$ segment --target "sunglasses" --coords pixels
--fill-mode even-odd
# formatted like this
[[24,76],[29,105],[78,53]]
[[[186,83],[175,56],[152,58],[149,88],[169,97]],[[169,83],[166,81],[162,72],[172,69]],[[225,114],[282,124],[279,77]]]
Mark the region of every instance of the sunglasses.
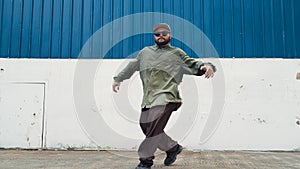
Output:
[[161,31],[163,32],[154,32],[154,34],[157,38],[158,37],[162,34],[163,36],[167,36],[170,32],[166,31]]

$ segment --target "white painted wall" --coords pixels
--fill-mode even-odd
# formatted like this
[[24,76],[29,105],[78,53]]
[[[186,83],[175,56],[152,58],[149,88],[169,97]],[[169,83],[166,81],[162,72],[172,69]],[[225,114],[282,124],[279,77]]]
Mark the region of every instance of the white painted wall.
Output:
[[[15,59],[0,59],[0,147],[9,148],[17,147],[26,148],[76,148],[93,149],[97,148],[112,149],[136,149],[143,138],[138,122],[142,90],[138,72],[131,79],[123,82],[119,93],[113,93],[111,89],[112,77],[124,67],[129,60],[93,60]],[[210,61],[217,64],[219,70],[212,81],[201,77],[185,76],[180,89],[184,102],[182,107],[172,115],[166,129],[169,134],[190,150],[300,150],[300,118],[300,80],[296,80],[296,75],[300,70],[300,59],[211,59]]]

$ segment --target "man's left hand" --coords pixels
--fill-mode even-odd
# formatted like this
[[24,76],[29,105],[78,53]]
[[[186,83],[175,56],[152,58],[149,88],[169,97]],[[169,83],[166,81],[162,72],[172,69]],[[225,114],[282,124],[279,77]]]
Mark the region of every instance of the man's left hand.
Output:
[[200,70],[205,71],[205,75],[204,73],[205,77],[206,78],[212,78],[214,75],[214,71],[212,67],[213,66],[207,65],[203,65],[205,66],[201,66],[200,69]]

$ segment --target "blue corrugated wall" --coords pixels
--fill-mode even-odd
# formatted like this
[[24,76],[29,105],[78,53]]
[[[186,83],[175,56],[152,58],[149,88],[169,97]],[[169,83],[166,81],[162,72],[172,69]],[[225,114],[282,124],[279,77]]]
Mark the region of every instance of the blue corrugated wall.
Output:
[[[191,22],[204,32],[214,45],[220,57],[225,58],[237,57],[242,58],[274,58],[299,58],[300,52],[300,0],[0,0],[0,57],[5,58],[77,58],[80,51],[84,44],[89,38],[94,33],[104,25],[123,16],[143,12],[160,12],[175,15]],[[124,58],[133,53],[139,50],[144,46],[153,44],[152,35],[148,34],[138,35],[125,39],[113,48],[104,58]],[[191,57],[196,57],[193,51],[179,41],[174,40],[172,44],[175,46],[182,47]]]

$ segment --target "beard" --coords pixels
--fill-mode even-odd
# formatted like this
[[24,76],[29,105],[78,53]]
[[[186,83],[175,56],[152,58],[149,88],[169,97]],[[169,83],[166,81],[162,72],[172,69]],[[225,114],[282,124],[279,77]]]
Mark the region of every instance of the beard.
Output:
[[[155,43],[159,46],[163,46],[169,43],[171,39],[171,37],[170,37],[166,39],[164,38],[160,38],[156,40],[155,39]],[[159,41],[160,39],[164,39],[164,41],[160,42]]]

